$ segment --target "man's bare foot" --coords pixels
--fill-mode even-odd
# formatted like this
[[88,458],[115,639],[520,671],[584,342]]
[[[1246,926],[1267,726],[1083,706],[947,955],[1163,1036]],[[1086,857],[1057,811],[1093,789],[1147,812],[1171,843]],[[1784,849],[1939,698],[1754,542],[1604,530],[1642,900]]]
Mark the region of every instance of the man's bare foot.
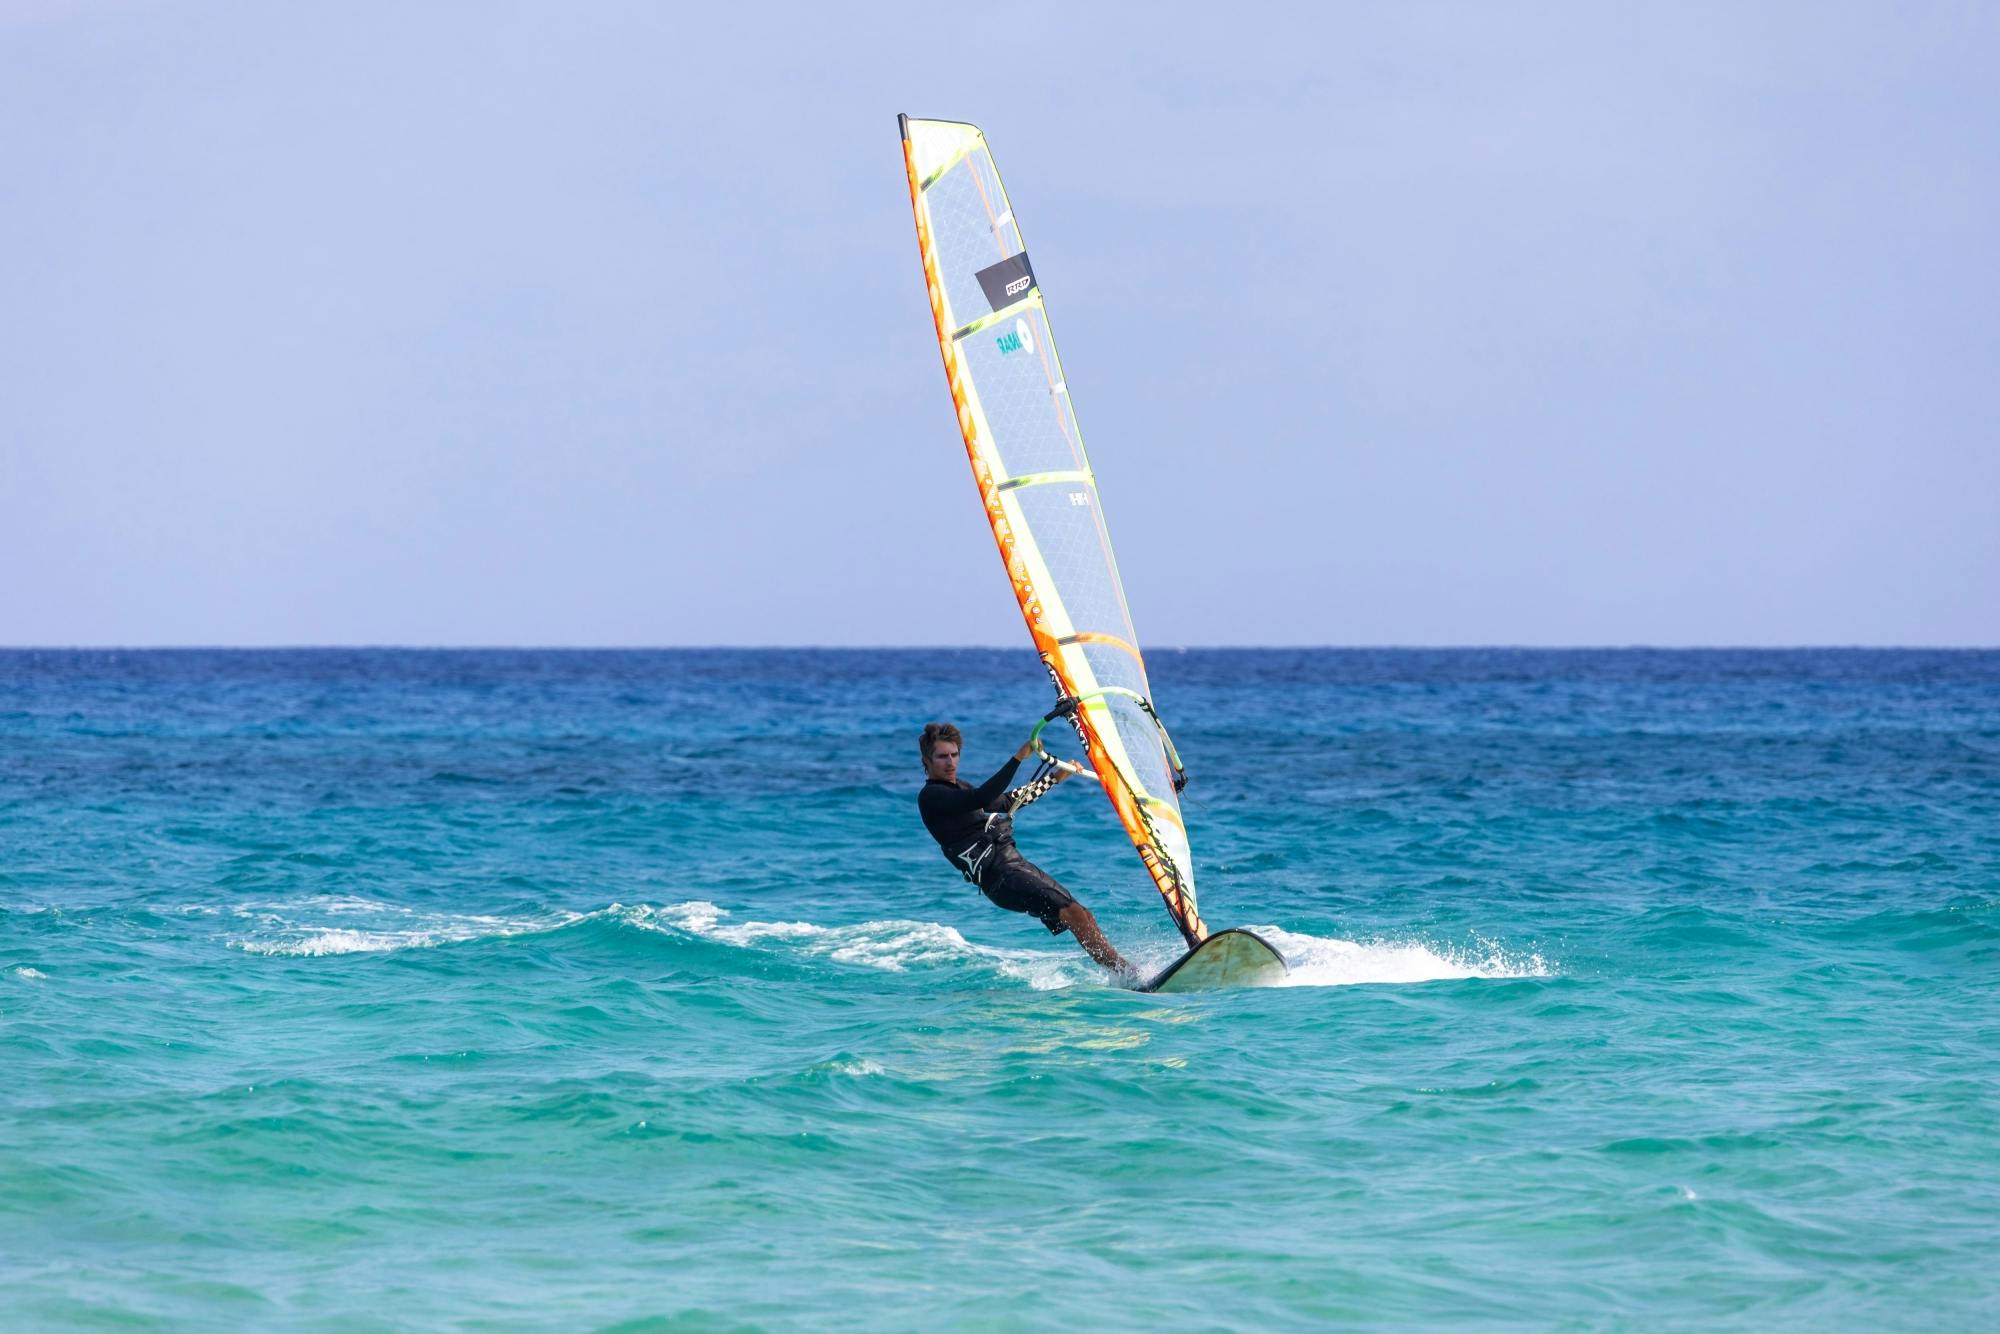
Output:
[[1072,902],[1060,911],[1059,920],[1068,928],[1091,958],[1102,966],[1114,972],[1131,972],[1131,967],[1105,938],[1091,913],[1079,903]]

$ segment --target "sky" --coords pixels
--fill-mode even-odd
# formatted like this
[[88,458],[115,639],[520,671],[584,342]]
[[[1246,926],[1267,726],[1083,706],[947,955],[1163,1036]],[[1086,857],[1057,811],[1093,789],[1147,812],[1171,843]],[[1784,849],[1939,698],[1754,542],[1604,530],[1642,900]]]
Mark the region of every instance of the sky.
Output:
[[1043,286],[1141,640],[1150,645],[2000,645],[2000,5],[1489,4],[905,6],[0,2],[0,645],[1022,645],[1026,639],[966,466],[928,317],[895,114],[976,121],[987,131]]

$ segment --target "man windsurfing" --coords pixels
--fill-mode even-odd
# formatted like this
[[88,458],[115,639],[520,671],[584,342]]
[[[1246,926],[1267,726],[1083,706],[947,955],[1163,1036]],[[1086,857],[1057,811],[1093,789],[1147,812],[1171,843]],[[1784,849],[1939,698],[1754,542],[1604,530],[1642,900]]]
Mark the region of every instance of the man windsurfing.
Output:
[[1132,968],[1105,939],[1092,914],[1045,871],[1023,858],[1013,841],[1011,815],[1071,775],[1074,770],[1059,768],[1011,791],[1006,789],[1021,763],[1035,751],[1032,739],[985,782],[976,788],[956,777],[963,739],[955,725],[933,722],[925,726],[919,744],[927,779],[917,798],[923,823],[954,867],[1000,908],[1037,917],[1053,935],[1069,930],[1092,959],[1111,971],[1132,974]]

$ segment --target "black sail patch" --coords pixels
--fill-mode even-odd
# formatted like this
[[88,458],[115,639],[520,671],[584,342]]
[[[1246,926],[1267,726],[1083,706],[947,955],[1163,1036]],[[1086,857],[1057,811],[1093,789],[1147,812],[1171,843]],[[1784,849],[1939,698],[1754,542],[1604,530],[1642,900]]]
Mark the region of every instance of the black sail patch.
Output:
[[1028,255],[1023,252],[979,271],[975,275],[993,311],[998,311],[1023,299],[1036,285]]

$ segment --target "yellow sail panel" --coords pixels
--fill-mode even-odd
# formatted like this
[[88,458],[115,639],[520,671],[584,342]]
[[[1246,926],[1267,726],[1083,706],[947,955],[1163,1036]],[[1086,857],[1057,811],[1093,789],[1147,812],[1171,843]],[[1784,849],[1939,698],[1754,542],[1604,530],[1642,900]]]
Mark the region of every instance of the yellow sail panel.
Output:
[[929,300],[959,427],[989,523],[1033,641],[1060,692],[1083,701],[1073,721],[1108,797],[1185,939],[1196,945],[1208,935],[1197,909],[1189,843],[1174,781],[1179,768],[1150,705],[1151,694],[1103,513],[1048,322],[1045,302],[1013,210],[981,132],[970,124],[901,118],[906,167]]

